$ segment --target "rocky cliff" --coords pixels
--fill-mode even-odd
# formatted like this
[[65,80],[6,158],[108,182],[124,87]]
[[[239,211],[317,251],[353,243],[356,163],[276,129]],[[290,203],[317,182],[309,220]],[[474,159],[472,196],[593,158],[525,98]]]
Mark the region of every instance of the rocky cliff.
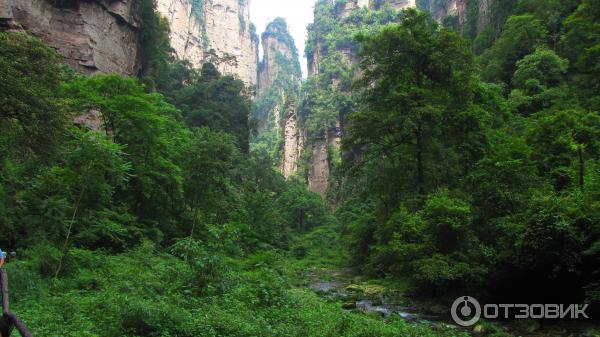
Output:
[[289,107],[288,115],[285,121],[283,133],[283,147],[282,156],[280,164],[280,170],[286,179],[298,172],[301,158],[304,148],[304,143],[305,135],[299,124],[298,115],[295,104]]
[[[477,0],[477,20],[476,25],[478,34],[480,32],[490,23],[492,15],[491,11],[494,4],[495,0]],[[471,0],[474,1],[476,0]]]
[[448,0],[444,1],[434,0],[428,0],[423,3],[428,8],[421,8],[430,12],[433,18],[438,22],[442,22],[446,19],[456,19],[457,26],[462,27],[466,23],[467,17],[468,4],[469,0]]
[[[27,30],[38,36],[64,56],[66,63],[86,73],[103,72],[112,72],[130,75],[137,75],[140,63],[140,39],[139,24],[136,18],[136,5],[139,0],[0,0],[0,29]],[[248,0],[156,0],[157,10],[169,21],[171,44],[177,57],[190,61],[192,65],[199,67],[205,60],[217,63],[220,70],[225,73],[237,75],[248,84],[257,85],[258,39],[249,18]]]
[[412,7],[416,7],[416,0],[347,0],[344,6],[344,11],[342,12],[342,16],[346,15],[348,11],[351,11],[359,8],[380,9],[385,7],[389,7],[396,10],[399,10]]
[[310,191],[320,194],[324,199],[327,195],[329,185],[330,173],[330,155],[328,147],[328,142],[327,138],[314,139],[312,143],[312,149],[311,158],[308,170],[308,187]]
[[200,67],[204,61],[213,61],[223,73],[236,75],[249,85],[257,85],[258,45],[258,39],[249,18],[249,0],[157,0],[157,10],[168,20],[171,30],[170,36],[171,44],[177,57],[190,61],[193,66]]
[[86,73],[103,72],[112,72],[130,75],[137,74],[139,62],[139,42],[138,25],[135,19],[133,0],[1,0],[0,5],[0,29],[26,30],[38,36],[64,56],[65,62],[71,66]]
[[254,143],[266,147],[279,162],[282,174],[287,178],[298,171],[300,157],[304,146],[304,134],[300,126],[300,121],[297,111],[297,99],[299,92],[301,73],[298,51],[284,19],[277,18],[267,26],[266,30],[261,36],[263,51],[263,58],[259,66],[257,108],[254,114],[254,118],[258,123],[259,134]]

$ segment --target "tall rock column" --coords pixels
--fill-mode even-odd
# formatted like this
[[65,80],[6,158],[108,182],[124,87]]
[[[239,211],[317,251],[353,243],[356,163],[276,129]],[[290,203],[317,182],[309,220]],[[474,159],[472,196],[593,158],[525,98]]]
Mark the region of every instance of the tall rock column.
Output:
[[281,18],[277,18],[267,26],[265,31],[261,36],[263,51],[263,59],[260,64],[259,73],[259,79],[258,88],[260,93],[265,92],[272,88],[276,83],[279,79],[278,87],[281,87],[285,82],[291,84],[296,84],[300,81],[301,75],[299,60],[299,55],[293,39],[288,30],[286,21]]
[[297,101],[299,94],[301,75],[298,51],[284,19],[277,18],[267,26],[266,30],[262,35],[263,59],[259,65],[257,108],[254,114],[254,118],[258,123],[258,136],[254,142],[257,146],[265,146],[279,162],[282,174],[287,178],[298,171],[299,161],[304,145],[303,133],[300,128],[300,122],[297,111]]
[[292,175],[298,172],[300,159],[302,152],[304,149],[304,135],[299,125],[298,117],[295,104],[289,107],[289,114],[285,121],[284,132],[283,137],[284,141],[283,146],[283,150],[280,167],[281,172],[285,178],[289,178]]

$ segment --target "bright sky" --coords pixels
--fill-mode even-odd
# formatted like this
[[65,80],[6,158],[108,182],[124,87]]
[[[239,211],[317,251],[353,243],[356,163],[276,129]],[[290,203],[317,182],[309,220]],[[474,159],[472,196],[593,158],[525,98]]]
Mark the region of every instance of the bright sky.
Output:
[[[306,26],[313,21],[313,11],[315,0],[250,0],[250,10],[251,20],[256,25],[258,35],[265,31],[267,24],[277,17],[282,17],[286,19],[291,33],[295,41],[301,57],[300,61],[304,78],[307,74],[307,65],[304,56],[304,50],[307,33]],[[259,49],[262,56],[262,45]]]

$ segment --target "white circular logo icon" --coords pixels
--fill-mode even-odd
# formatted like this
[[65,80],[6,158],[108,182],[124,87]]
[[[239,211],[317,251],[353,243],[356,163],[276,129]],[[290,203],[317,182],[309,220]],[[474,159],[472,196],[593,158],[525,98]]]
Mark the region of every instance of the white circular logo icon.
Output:
[[454,321],[458,324],[465,327],[471,326],[477,323],[481,316],[481,307],[479,303],[475,298],[468,296],[461,296],[455,300],[451,308],[451,314]]

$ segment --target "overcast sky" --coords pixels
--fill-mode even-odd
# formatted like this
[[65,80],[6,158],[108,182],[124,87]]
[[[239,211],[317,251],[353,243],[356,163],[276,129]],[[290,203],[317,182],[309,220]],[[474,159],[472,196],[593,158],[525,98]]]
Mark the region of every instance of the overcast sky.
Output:
[[[250,10],[251,20],[256,25],[259,36],[265,29],[268,23],[277,17],[282,17],[286,19],[288,26],[295,41],[301,57],[300,61],[304,78],[307,74],[306,63],[304,56],[304,50],[307,32],[305,27],[313,21],[313,11],[315,0],[250,0]],[[262,45],[260,48],[262,56]]]

